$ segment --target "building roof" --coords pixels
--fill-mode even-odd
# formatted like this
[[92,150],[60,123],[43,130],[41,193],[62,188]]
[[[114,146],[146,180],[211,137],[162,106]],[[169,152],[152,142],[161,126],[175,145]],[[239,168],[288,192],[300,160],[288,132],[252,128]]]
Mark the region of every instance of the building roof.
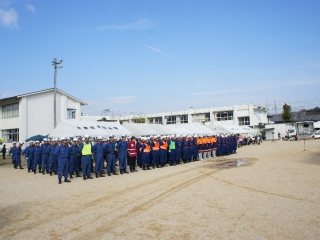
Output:
[[[298,111],[299,112],[293,112],[291,113],[292,119],[293,122],[306,121],[320,121],[320,108],[316,107],[316,108],[306,110],[306,109]],[[268,115],[268,116],[272,122],[279,123],[285,122],[282,119],[282,114],[275,114],[273,115]]]
[[[48,88],[50,89],[46,89],[32,92],[28,93],[21,94],[14,96],[6,98],[4,98],[0,99],[0,101],[5,100],[16,99],[24,97],[33,95],[40,94],[48,92],[54,91],[54,88]],[[70,98],[78,102],[80,102],[81,105],[87,105],[87,103],[67,93],[59,89],[57,89],[57,92]]]

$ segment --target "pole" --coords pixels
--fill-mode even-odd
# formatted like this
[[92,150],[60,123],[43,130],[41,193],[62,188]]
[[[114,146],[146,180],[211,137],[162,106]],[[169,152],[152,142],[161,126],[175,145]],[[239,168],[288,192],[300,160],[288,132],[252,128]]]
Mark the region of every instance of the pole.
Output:
[[59,62],[55,57],[52,62],[52,66],[54,67],[54,129],[57,125],[57,112],[56,114],[57,110],[56,102],[57,88],[57,70],[58,68],[62,68],[62,66],[61,65],[63,60],[59,60]]

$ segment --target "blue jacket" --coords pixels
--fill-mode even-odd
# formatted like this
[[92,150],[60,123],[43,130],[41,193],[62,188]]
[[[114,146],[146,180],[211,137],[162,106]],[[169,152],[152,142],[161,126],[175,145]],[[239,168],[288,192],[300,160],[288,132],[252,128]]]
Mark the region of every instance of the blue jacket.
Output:
[[73,157],[79,157],[81,154],[79,145],[75,144],[73,144],[70,148],[70,156]]
[[102,143],[97,143],[95,144],[94,144],[92,148],[92,152],[93,152],[95,156],[99,156],[100,157],[104,155],[104,144]]
[[39,160],[41,157],[41,148],[39,145],[38,147],[34,147],[34,158],[35,160]]
[[117,150],[120,152],[126,152],[127,151],[127,147],[128,143],[126,141],[120,140],[117,145]]
[[45,144],[41,145],[41,150],[42,156],[49,156],[50,146],[50,144],[46,143],[48,144]]
[[70,150],[69,146],[64,145],[60,145],[56,148],[56,152],[55,152],[59,160],[60,159],[69,159],[70,155]]
[[108,154],[115,154],[116,150],[116,143],[114,142],[110,142],[110,141],[106,143],[105,148],[105,153]]

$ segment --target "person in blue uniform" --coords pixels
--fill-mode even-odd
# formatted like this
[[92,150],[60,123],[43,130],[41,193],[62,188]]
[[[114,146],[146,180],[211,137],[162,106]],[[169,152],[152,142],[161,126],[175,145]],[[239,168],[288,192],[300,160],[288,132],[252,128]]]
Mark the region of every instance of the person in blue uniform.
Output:
[[76,177],[81,177],[80,170],[81,158],[81,154],[78,142],[78,138],[73,138],[73,140],[72,144],[70,148],[70,157],[69,172],[70,178],[73,178],[73,174],[76,174]]
[[163,167],[166,165],[167,161],[168,147],[168,143],[166,137],[167,136],[161,136],[163,137],[159,140],[160,150],[160,166]]
[[22,166],[21,160],[22,150],[23,152],[22,148],[24,144],[23,142],[20,142],[18,147],[17,156],[17,167],[18,165],[20,169],[24,169]]
[[96,178],[102,177],[106,177],[104,175],[103,165],[104,167],[104,145],[103,140],[101,136],[97,137],[97,143],[94,144],[92,149],[93,155],[94,153],[95,167],[95,172]]
[[119,164],[120,174],[126,173],[130,173],[127,170],[127,148],[128,142],[126,140],[125,136],[122,136],[120,141],[118,142],[117,147],[119,158]]
[[176,152],[175,139],[174,135],[171,135],[170,139],[168,141],[168,145],[169,161],[169,165],[171,166],[175,165],[176,156]]
[[56,154],[55,152],[58,145],[57,139],[52,139],[49,149],[49,172],[51,177],[53,173],[57,173],[57,169],[55,164],[57,160]]
[[93,179],[91,176],[91,170],[92,152],[92,146],[89,140],[89,136],[86,135],[83,140],[84,141],[82,144],[81,143],[79,148],[81,153],[81,163],[83,180],[92,179]]
[[26,156],[25,157],[27,161],[27,166],[28,172],[31,172],[33,163],[34,153],[34,143],[32,140],[29,144],[29,146],[24,149],[22,153],[22,154]]
[[46,139],[45,137],[44,142],[41,146],[41,164],[42,174],[49,173],[49,154],[50,146],[49,142],[47,138]]
[[143,138],[142,141],[141,149],[142,155],[142,166],[143,170],[150,170],[149,161],[150,156],[151,148],[147,140],[147,138]]
[[187,136],[184,136],[182,139],[181,143],[182,153],[182,159],[183,163],[187,163],[188,161],[188,147],[189,149],[188,143],[189,145],[187,138]]
[[110,138],[108,142],[106,143],[105,148],[104,150],[107,157],[107,172],[108,176],[111,176],[111,173],[113,173],[113,175],[118,175],[116,171],[116,153],[117,149],[116,148],[116,144],[114,136],[110,136]]
[[41,151],[40,142],[38,141],[37,140],[34,148],[34,156],[33,160],[32,169],[34,173],[35,174],[36,174],[37,168],[38,165],[39,167],[39,172],[41,172],[40,163],[41,165]]
[[175,142],[176,150],[176,158],[175,160],[176,164],[180,164],[181,163],[181,159],[182,145],[182,141],[181,137],[177,137],[179,138],[176,138]]
[[137,164],[141,169],[142,167],[142,155],[141,148],[142,144],[141,137],[139,137],[138,136],[136,145],[137,153]]
[[21,165],[21,155],[22,151],[21,149],[22,145],[20,143],[18,147],[16,143],[17,142],[14,142],[12,147],[11,147],[9,151],[9,156],[11,153],[12,157],[12,160],[13,166],[16,170],[17,169],[19,165],[20,169],[23,169]]
[[61,138],[61,143],[56,149],[56,154],[58,161],[58,183],[61,184],[62,182],[62,176],[64,176],[64,182],[66,182],[68,183],[72,181],[68,180],[68,166],[70,155],[70,148],[69,148],[67,140],[65,138]]
[[150,144],[151,148],[151,165],[154,169],[156,167],[159,168],[160,166],[160,150],[159,137],[161,136],[156,136],[158,137],[151,138]]

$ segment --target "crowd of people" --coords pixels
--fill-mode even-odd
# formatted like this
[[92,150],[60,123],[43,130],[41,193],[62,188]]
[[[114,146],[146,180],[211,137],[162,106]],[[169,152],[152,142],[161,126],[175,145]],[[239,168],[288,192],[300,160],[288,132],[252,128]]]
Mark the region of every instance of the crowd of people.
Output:
[[58,183],[62,184],[62,177],[68,184],[73,177],[81,177],[85,180],[89,179],[93,179],[92,174],[93,172],[96,178],[114,175],[131,173],[136,172],[138,166],[143,170],[148,170],[181,164],[213,157],[236,153],[237,149],[238,135],[218,136],[183,136],[177,137],[172,135],[170,136],[130,137],[123,136],[118,139],[114,136],[104,139],[102,137],[92,138],[88,136],[80,137],[75,137],[71,139],[62,137],[58,139],[54,138],[41,141],[30,142],[26,148],[23,148],[23,143],[14,143],[9,152],[12,156],[13,167],[17,169],[23,169],[20,156],[24,155],[27,162],[27,168],[28,172],[47,174],[51,176],[55,173],[58,177]]

